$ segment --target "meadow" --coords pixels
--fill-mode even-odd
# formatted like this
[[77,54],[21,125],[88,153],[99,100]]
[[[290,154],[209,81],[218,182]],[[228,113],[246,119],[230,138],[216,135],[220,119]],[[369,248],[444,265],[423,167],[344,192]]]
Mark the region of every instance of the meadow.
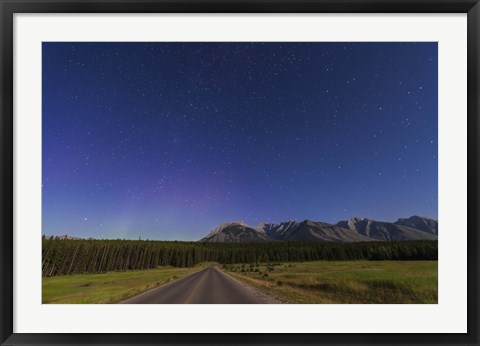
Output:
[[264,292],[286,303],[321,304],[325,303],[350,304],[438,304],[438,261],[359,261],[324,261],[285,263],[265,263],[257,265],[236,264],[223,266],[223,270],[235,278]]
[[98,274],[82,274],[63,276],[50,277],[42,279],[42,303],[47,304],[101,304],[116,303],[136,295],[144,291],[167,283],[198,271],[205,268],[208,264],[202,264],[191,268],[161,267],[155,269],[126,271],[120,272],[109,272]]
[[[355,261],[328,261],[240,264],[228,264],[221,266],[222,270],[234,278],[267,294],[284,303],[311,304],[326,304],[330,303],[345,304],[436,304],[438,300],[438,261],[373,261],[357,260]],[[155,269],[122,271],[93,274],[80,274],[43,278],[42,287],[42,302],[46,304],[62,304],[81,303],[85,304],[116,303],[150,289],[167,283],[201,270],[216,263],[206,262],[190,268],[160,267]]]

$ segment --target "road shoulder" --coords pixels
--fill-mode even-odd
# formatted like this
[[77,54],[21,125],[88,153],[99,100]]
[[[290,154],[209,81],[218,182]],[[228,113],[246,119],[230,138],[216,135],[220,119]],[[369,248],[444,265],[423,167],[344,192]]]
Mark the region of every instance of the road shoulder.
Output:
[[252,286],[245,281],[244,281],[242,277],[238,277],[238,278],[234,276],[230,273],[220,268],[216,267],[216,270],[223,274],[228,278],[236,283],[241,286],[251,294],[265,303],[263,304],[281,304],[285,303],[277,298],[270,295]]
[[194,275],[202,272],[208,269],[208,267],[206,268],[202,268],[197,271],[187,275],[179,278],[160,285],[147,289],[146,290],[122,300],[117,302],[117,304],[137,304],[136,301],[144,296],[147,296],[152,294],[156,291],[172,285],[177,284],[182,281],[189,278],[192,275]]

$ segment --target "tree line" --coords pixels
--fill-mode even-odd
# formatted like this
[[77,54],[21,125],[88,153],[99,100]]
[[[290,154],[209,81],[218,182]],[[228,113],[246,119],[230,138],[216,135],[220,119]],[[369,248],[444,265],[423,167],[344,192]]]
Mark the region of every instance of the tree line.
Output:
[[342,243],[326,242],[273,242],[251,243],[208,243],[198,242],[123,240],[77,240],[42,236],[42,273],[43,277],[88,273],[95,273],[156,268],[160,266],[190,267],[203,262],[218,262],[223,264],[331,260],[437,260],[438,254],[438,246],[437,241],[406,241]]

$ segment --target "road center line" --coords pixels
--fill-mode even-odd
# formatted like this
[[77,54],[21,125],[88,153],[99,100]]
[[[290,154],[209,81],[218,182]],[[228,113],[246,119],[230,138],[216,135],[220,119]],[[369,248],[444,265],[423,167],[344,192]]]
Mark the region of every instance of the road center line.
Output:
[[209,270],[207,267],[206,273],[200,280],[198,283],[193,289],[189,295],[185,300],[183,303],[185,304],[189,303],[189,302],[193,296],[195,292],[205,279],[205,278],[208,274]]

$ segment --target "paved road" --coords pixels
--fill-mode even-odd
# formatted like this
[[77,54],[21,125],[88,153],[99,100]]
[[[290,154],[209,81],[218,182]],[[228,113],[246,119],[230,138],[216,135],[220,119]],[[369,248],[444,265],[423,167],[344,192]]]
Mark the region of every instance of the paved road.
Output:
[[215,267],[209,267],[198,272],[148,291],[122,302],[124,304],[254,304],[279,303],[255,290],[240,283]]

